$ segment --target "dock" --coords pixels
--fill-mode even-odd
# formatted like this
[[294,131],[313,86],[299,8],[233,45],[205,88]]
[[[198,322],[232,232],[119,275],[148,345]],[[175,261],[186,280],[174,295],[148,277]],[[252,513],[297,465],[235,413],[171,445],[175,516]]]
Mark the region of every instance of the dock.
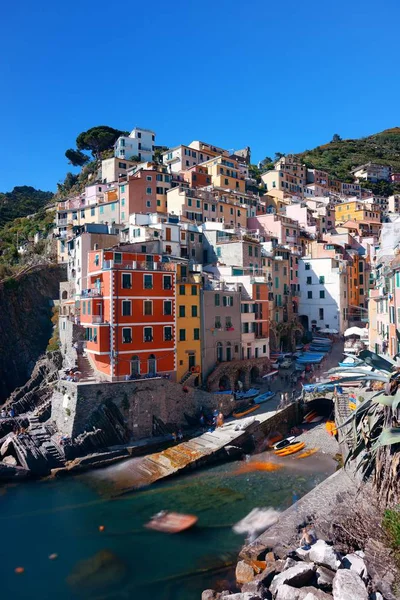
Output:
[[[118,495],[143,487],[148,486],[158,481],[196,467],[232,457],[239,456],[242,452],[242,447],[252,434],[260,433],[264,426],[272,418],[275,426],[277,411],[273,410],[268,411],[260,409],[252,415],[239,419],[232,420],[211,432],[206,432],[196,437],[170,447],[160,452],[153,453],[146,456],[131,459],[95,475],[98,478],[106,480],[112,488],[112,495]],[[278,413],[282,415],[282,423],[285,419],[286,409]]]

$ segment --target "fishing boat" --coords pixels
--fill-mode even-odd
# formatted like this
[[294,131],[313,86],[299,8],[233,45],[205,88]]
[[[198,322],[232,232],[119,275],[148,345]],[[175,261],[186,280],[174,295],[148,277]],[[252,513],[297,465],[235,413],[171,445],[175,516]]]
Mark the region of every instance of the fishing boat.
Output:
[[324,416],[322,415],[318,415],[307,421],[310,423],[317,423],[323,420],[324,418]]
[[303,452],[295,458],[298,459],[305,458],[314,454],[318,451],[318,448],[313,448]]
[[258,404],[256,404],[241,410],[240,409],[240,413],[238,409],[238,411],[234,411],[232,415],[235,418],[240,418],[258,409],[260,405]]
[[267,401],[271,399],[276,395],[275,392],[269,391],[266,392],[255,397],[254,401],[259,404]]
[[151,520],[144,527],[165,533],[179,533],[192,527],[198,522],[198,516],[187,514],[181,514],[176,512],[166,511],[161,511],[151,518]]
[[278,456],[286,456],[297,453],[298,452],[304,449],[305,445],[305,442],[292,442],[292,443],[282,449],[278,450],[275,450],[274,453]]
[[255,388],[251,388],[248,390],[243,392],[239,392],[235,394],[236,400],[246,400],[254,398],[258,395],[259,395],[259,389]]
[[312,419],[318,416],[318,413],[314,410],[306,414],[304,417],[303,423],[310,423]]
[[290,436],[280,441],[274,445],[274,450],[278,450],[282,449],[290,444],[295,440],[295,436]]

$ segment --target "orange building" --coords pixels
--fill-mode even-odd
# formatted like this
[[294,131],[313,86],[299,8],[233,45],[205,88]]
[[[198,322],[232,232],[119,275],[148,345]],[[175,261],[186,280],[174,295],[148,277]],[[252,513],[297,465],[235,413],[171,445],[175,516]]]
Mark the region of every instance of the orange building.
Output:
[[88,254],[88,289],[81,298],[80,305],[81,324],[86,328],[86,350],[93,367],[112,381],[116,381],[145,375],[172,374],[176,372],[175,355],[175,301],[176,265],[163,262],[160,254],[137,254],[129,245],[106,250],[92,251]]

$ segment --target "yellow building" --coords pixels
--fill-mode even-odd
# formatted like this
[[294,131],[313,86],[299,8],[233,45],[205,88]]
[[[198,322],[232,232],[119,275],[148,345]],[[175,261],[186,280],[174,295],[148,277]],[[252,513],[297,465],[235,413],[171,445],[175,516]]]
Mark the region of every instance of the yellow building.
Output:
[[213,187],[234,190],[245,192],[245,177],[240,172],[238,164],[236,160],[222,156],[219,156],[214,159],[202,163],[202,167],[207,167],[208,172],[211,177]]
[[201,329],[200,316],[200,300],[201,278],[200,273],[195,273],[189,272],[189,268],[187,264],[177,264],[177,271],[176,294],[176,325],[177,381],[197,386],[201,384],[201,346],[200,333]]
[[336,225],[348,222],[349,221],[355,221],[369,223],[380,223],[381,219],[381,212],[378,205],[375,204],[363,203],[357,200],[353,200],[336,205],[335,210],[335,223]]

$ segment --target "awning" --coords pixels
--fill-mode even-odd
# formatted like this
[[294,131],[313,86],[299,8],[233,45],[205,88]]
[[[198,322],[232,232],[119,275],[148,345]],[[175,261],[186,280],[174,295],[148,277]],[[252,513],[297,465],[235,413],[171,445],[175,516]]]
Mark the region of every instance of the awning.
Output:
[[338,330],[329,328],[323,328],[325,329],[320,329],[319,332],[322,333],[333,334],[337,334],[339,333]]
[[366,328],[362,328],[354,326],[349,328],[344,332],[344,336],[347,337],[354,335],[357,335],[361,337],[368,337],[368,329]]

